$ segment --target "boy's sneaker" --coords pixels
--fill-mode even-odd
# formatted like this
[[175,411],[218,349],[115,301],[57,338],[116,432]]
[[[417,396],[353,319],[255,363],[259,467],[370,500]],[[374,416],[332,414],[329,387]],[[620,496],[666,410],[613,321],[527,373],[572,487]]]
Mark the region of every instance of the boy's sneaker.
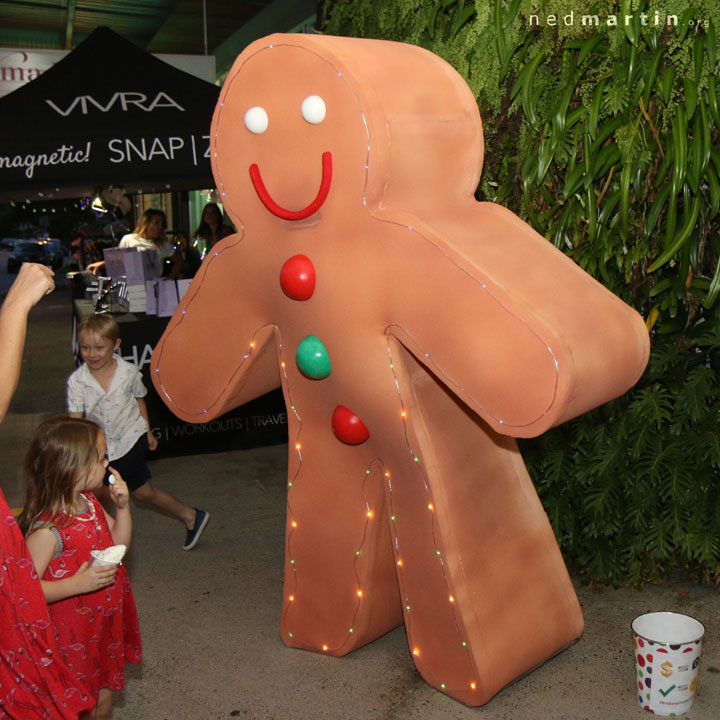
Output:
[[196,516],[194,526],[192,530],[187,530],[186,540],[182,550],[189,550],[193,549],[199,540],[210,518],[209,512],[195,508],[196,512]]

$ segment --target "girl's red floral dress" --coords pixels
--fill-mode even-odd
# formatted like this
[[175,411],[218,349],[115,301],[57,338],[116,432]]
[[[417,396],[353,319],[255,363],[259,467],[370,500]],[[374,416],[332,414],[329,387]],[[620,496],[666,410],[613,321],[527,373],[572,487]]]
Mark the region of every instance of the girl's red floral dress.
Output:
[[[124,663],[141,661],[141,646],[138,617],[128,575],[124,566],[120,565],[113,584],[95,592],[69,597],[49,605],[50,618],[57,630],[59,648],[62,657],[96,697],[99,689],[121,690],[124,686]],[[68,527],[59,521],[54,525],[61,537],[63,546],[61,554],[50,562],[42,580],[59,580],[75,573],[84,562],[91,560],[91,550],[102,550],[114,544],[102,507],[93,493],[82,493],[89,507],[85,512],[76,514]]]

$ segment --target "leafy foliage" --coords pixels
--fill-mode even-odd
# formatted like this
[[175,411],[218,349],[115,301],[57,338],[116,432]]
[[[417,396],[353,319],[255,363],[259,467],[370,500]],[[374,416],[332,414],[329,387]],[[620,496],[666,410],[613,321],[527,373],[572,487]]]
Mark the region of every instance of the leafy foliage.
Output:
[[720,368],[720,218],[720,100],[718,93],[720,6],[715,0],[595,0],[354,0],[325,0],[321,5],[322,30],[326,33],[390,39],[422,45],[446,59],[463,75],[476,96],[483,117],[486,146],[485,169],[476,196],[507,205],[586,270],[643,314],[654,338],[651,362],[639,384],[622,398],[523,444],[523,451],[570,567],[597,582],[643,584],[681,570],[720,583],[720,402],[717,379]]
[[523,442],[523,453],[543,499],[564,554],[572,568],[595,582],[618,584],[655,581],[681,571],[705,580],[716,580],[720,566],[720,440],[717,427],[720,416],[720,392],[717,381],[717,369],[710,368],[708,353],[700,349],[699,338],[688,343],[685,337],[658,336],[647,372],[634,391],[537,439]]

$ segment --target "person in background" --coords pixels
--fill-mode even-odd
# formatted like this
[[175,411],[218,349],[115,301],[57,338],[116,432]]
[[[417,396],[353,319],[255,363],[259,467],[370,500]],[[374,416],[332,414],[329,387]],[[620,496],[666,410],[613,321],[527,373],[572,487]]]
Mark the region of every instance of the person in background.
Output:
[[88,237],[89,229],[86,224],[79,227],[71,246],[72,257],[77,264],[79,270],[92,270],[97,263],[102,260],[102,254],[95,244],[93,240]]
[[184,550],[194,549],[210,518],[208,511],[192,508],[149,482],[152,476],[146,462],[147,451],[156,449],[158,442],[150,428],[147,408],[144,398],[147,392],[140,373],[135,366],[122,359],[116,352],[120,345],[119,328],[115,320],[108,314],[91,314],[82,319],[77,327],[77,337],[84,364],[69,376],[67,387],[67,403],[70,416],[77,418],[85,417],[98,423],[105,434],[110,462],[120,471],[136,500],[149,503],[157,510],[182,522],[187,529]]
[[108,464],[105,439],[97,424],[86,420],[62,416],[43,421],[34,432],[24,462],[26,500],[17,523],[23,533],[49,609],[50,619],[57,633],[60,655],[85,681],[97,704],[91,717],[95,720],[109,720],[112,715],[112,691],[123,690],[125,662],[140,663],[142,654],[138,617],[127,571],[122,564],[92,564],[92,551],[101,551],[116,545],[129,546],[132,529],[128,488],[116,469],[109,468],[115,476],[108,492],[115,506],[115,518],[107,513],[92,492],[102,487]]
[[169,276],[172,279],[193,278],[200,266],[201,262],[200,254],[196,245],[190,241],[186,233],[180,233],[175,236],[175,244],[180,261],[178,264],[174,264]]
[[165,261],[169,260],[173,266],[170,272],[177,276],[179,271],[174,267],[180,264],[181,260],[174,245],[166,238],[165,233],[167,226],[166,214],[161,210],[149,208],[143,212],[135,228],[134,232],[123,236],[119,244],[118,248],[136,248],[140,251],[155,250],[157,254],[158,269],[161,276],[168,274],[163,271]]
[[205,205],[202,213],[200,222],[193,236],[194,240],[194,244],[200,255],[201,261],[206,256],[208,251],[220,240],[235,232],[229,225],[224,224],[222,212],[217,204],[212,202]]
[[[75,672],[68,668],[60,655],[56,637],[50,622],[48,608],[27,547],[3,494],[0,489],[0,637],[3,641],[0,656],[0,715],[17,720],[76,720],[81,713],[91,710],[95,705],[95,700]],[[45,266],[25,263],[22,267],[0,310],[0,422],[5,417],[19,378],[29,310],[44,296],[54,289],[53,272]]]

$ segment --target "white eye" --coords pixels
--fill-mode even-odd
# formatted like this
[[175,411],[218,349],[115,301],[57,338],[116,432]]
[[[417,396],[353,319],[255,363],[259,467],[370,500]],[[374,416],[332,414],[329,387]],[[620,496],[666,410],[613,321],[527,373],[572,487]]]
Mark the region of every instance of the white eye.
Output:
[[268,129],[268,116],[266,111],[260,106],[254,106],[247,111],[244,117],[244,121],[246,126],[249,131],[255,134],[262,134]]
[[309,123],[314,124],[319,124],[325,119],[326,113],[326,108],[325,103],[321,97],[317,95],[310,95],[303,102],[301,108],[303,118]]

